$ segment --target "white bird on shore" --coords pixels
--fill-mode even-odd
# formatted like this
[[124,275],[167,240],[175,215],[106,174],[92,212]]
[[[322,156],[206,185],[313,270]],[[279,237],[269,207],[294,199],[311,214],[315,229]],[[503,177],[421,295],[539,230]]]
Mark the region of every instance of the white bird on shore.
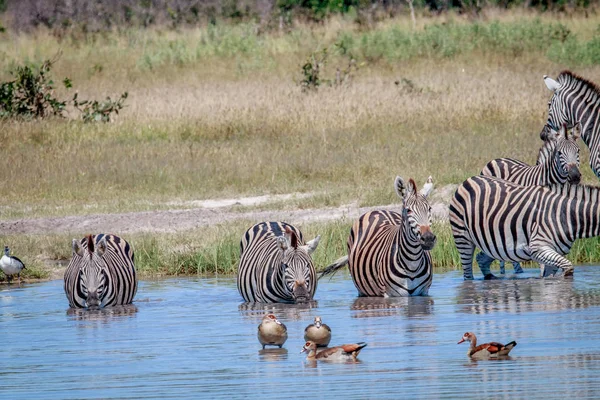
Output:
[[19,284],[20,282],[20,274],[22,269],[26,269],[24,263],[18,258],[14,256],[10,256],[10,250],[8,246],[5,246],[4,255],[0,259],[0,268],[4,273],[7,277],[8,282],[11,281],[14,274],[18,274]]

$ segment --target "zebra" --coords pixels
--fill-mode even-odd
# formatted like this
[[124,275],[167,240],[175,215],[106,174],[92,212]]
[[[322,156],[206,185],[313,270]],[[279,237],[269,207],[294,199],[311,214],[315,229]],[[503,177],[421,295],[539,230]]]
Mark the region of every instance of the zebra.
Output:
[[128,242],[118,236],[109,234],[99,234],[97,235],[88,235],[81,240],[73,239],[72,244],[72,256],[64,275],[64,289],[71,308],[97,308],[111,306],[131,304],[137,290],[137,279],[134,264],[134,252]]
[[[465,280],[473,279],[472,264],[473,253],[477,247],[489,257],[509,261],[523,261],[532,260],[544,265],[552,271],[559,268],[564,270],[564,277],[573,275],[573,264],[563,256],[570,251],[575,239],[600,236],[600,203],[591,196],[566,196],[556,192],[549,188],[538,186],[523,186],[496,178],[478,175],[467,179],[457,188],[449,207],[449,218],[456,246],[460,255]],[[484,265],[481,269],[485,279],[493,278],[488,266]],[[568,191],[579,191],[575,186]],[[541,275],[545,272],[541,266]]]
[[316,249],[320,240],[320,236],[304,244],[302,234],[298,228],[284,222],[261,222],[249,228],[242,237],[240,245],[241,253],[237,277],[237,283],[238,291],[246,302],[271,303],[303,303],[312,300],[317,286],[316,274],[311,255]]
[[[579,137],[579,130],[576,125],[570,135],[564,123],[558,132],[551,130],[539,153],[536,165],[531,166],[521,161],[510,158],[501,158],[490,161],[481,171],[480,175],[497,177],[511,182],[525,186],[537,185],[542,186],[549,186],[555,184],[561,185],[566,183],[575,184],[580,183],[581,175],[579,170],[580,160],[579,155],[580,151],[577,141]],[[481,267],[484,263],[490,264],[495,260],[480,252],[477,256],[477,262]],[[515,273],[523,273],[522,268],[518,262],[513,262]],[[500,261],[500,273],[505,274],[504,261]]]
[[540,137],[545,140],[551,129],[556,129],[563,124],[570,128],[579,122],[581,125],[581,138],[590,150],[590,165],[596,176],[600,178],[600,88],[593,83],[569,71],[563,71],[558,76],[557,81],[544,74],[544,81],[546,85],[553,93],[548,105],[548,121],[540,133]]
[[324,270],[320,277],[332,274],[347,264],[356,287],[360,296],[381,297],[391,297],[427,295],[432,282],[432,260],[429,252],[436,244],[436,237],[431,230],[431,208],[427,199],[433,187],[431,175],[419,193],[414,179],[409,179],[408,184],[398,175],[395,180],[395,191],[403,200],[401,214],[393,211],[378,210],[365,213],[352,226],[348,241],[348,255],[339,259]]

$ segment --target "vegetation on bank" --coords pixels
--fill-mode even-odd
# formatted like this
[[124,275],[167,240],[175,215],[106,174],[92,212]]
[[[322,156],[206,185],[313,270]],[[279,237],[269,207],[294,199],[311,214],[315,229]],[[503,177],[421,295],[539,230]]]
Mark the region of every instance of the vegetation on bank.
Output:
[[[172,234],[140,234],[122,235],[134,247],[136,271],[142,279],[173,276],[202,275],[232,275],[236,274],[239,257],[239,245],[241,237],[252,222],[236,222],[195,231]],[[71,244],[72,235],[13,235],[0,237],[0,243],[10,242],[13,253],[21,258],[28,267],[21,275],[26,279],[62,279],[61,273],[71,257]],[[344,219],[336,222],[307,224],[301,227],[306,240],[310,240],[320,233],[321,241],[313,256],[316,269],[320,271],[337,259],[348,253],[346,245],[352,222]],[[432,253],[435,274],[454,270],[460,270],[460,259],[454,243],[449,225],[445,223],[434,224],[433,230],[438,239]],[[599,259],[600,237],[577,241],[567,258],[577,265],[593,263],[597,263]],[[0,281],[5,280],[4,274],[0,274]]]

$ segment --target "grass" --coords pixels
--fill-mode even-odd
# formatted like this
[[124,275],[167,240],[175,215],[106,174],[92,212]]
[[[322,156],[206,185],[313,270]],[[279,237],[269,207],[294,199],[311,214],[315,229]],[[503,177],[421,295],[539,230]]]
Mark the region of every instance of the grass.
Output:
[[[366,29],[340,17],[322,25],[298,25],[285,32],[258,33],[255,24],[221,25],[175,31],[161,30],[131,30],[100,35],[72,36],[59,40],[42,31],[28,35],[0,34],[0,79],[7,78],[10,67],[25,62],[38,62],[61,52],[53,77],[58,81],[69,75],[84,99],[129,92],[127,106],[112,124],[88,124],[67,120],[25,121],[0,121],[0,181],[4,182],[0,205],[0,219],[170,209],[169,202],[310,191],[318,195],[274,206],[282,209],[335,206],[355,201],[362,206],[396,202],[390,183],[397,174],[422,182],[431,174],[438,185],[455,184],[478,172],[488,160],[507,155],[533,164],[541,144],[538,134],[545,120],[550,93],[541,81],[544,74],[555,76],[566,67],[600,83],[598,22],[582,15],[564,16],[487,11],[486,17],[476,21],[457,16],[419,17],[417,29],[412,32],[410,19],[403,17],[387,20]],[[170,235],[132,235],[142,275],[230,273],[236,262],[241,223]],[[354,57],[358,66],[348,84],[336,88],[325,85],[313,93],[301,93],[301,67],[310,54],[328,48],[328,60],[322,73],[329,80]],[[51,260],[68,260],[71,235],[0,237],[22,246],[18,255],[42,253]],[[349,221],[323,225],[324,239],[315,257],[320,268],[344,252]],[[434,256],[440,269],[459,264],[448,232],[441,234]],[[578,260],[594,260],[593,245],[576,246],[572,252]],[[588,167],[583,168],[585,182],[597,181]],[[30,262],[41,267],[45,260],[33,257]],[[588,150],[584,148],[582,161],[586,166]],[[58,96],[73,95],[63,90]]]

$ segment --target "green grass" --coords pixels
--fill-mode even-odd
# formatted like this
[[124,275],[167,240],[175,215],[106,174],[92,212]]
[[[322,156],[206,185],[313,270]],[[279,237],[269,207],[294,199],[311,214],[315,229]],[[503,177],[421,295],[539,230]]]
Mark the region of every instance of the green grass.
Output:
[[[241,237],[252,222],[237,222],[189,232],[172,234],[132,234],[125,237],[134,248],[136,271],[142,279],[170,276],[209,275],[235,275],[239,259],[239,244]],[[10,242],[13,253],[21,258],[27,266],[22,275],[24,279],[62,279],[62,272],[71,256],[71,235],[14,235],[0,237],[3,243]],[[313,256],[316,269],[320,271],[340,257],[347,254],[347,241],[352,222],[346,219],[327,223],[313,223],[302,226],[302,231],[307,241],[321,234],[321,241]],[[433,229],[438,239],[436,245],[431,252],[434,265],[434,273],[440,273],[455,270],[461,270],[460,259],[454,243],[450,227],[447,223],[435,223]],[[567,258],[575,264],[597,263],[600,238],[577,240]],[[525,263],[531,267],[535,264]]]

